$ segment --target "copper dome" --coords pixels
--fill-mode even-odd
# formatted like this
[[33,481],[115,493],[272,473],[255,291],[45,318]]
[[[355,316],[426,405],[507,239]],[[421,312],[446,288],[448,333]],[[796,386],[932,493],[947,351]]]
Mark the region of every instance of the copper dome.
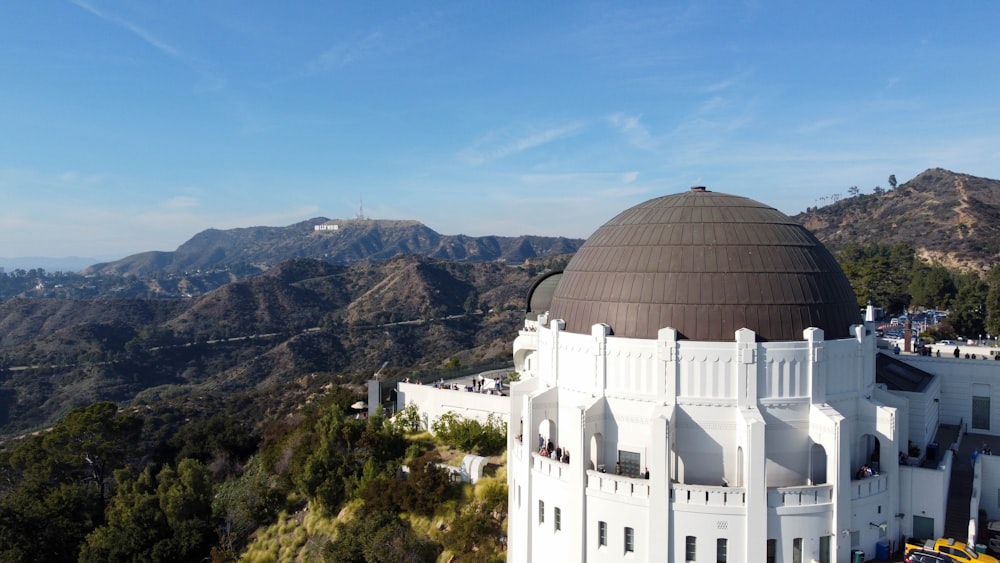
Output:
[[656,198],[628,209],[604,224],[582,245],[567,266],[552,296],[549,319],[563,319],[568,332],[589,334],[593,324],[606,323],[616,336],[655,339],[660,328],[674,327],[682,338],[701,341],[733,341],[735,331],[743,327],[756,331],[758,341],[801,341],[805,327],[822,328],[827,339],[849,337],[849,326],[861,322],[859,306],[849,282],[831,253],[807,230],[777,210],[747,198],[693,188],[688,192]]

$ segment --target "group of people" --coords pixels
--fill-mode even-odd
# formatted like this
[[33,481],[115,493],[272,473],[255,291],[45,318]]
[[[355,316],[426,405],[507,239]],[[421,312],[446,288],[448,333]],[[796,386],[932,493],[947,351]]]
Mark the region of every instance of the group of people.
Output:
[[984,441],[980,450],[973,450],[971,454],[971,462],[974,467],[976,460],[979,455],[992,455],[992,451],[990,446]]
[[444,379],[442,378],[434,383],[434,387],[438,389],[457,390],[461,390],[461,387],[457,384],[453,383],[449,384],[445,383]]
[[872,467],[868,464],[864,464],[857,473],[856,477],[858,480],[873,476],[874,474]]
[[[931,356],[931,347],[923,346],[917,349],[917,353],[920,355]],[[977,359],[977,354],[968,352],[964,354],[964,359]],[[956,347],[953,352],[955,358],[962,358],[962,353],[959,347]],[[992,350],[989,355],[991,356],[996,360],[1000,360],[1000,353]],[[893,348],[893,353],[899,356],[901,349],[897,343]],[[941,356],[941,349],[937,349],[933,351],[933,356],[940,358]],[[985,353],[981,355],[981,359],[985,360],[989,357]]]
[[[650,473],[648,467],[645,467],[643,472],[636,476],[645,479],[649,479]],[[622,468],[621,463],[619,460],[615,465],[615,475],[622,475]],[[603,472],[603,469],[600,470]]]
[[[960,348],[956,346],[953,352],[954,358],[960,358],[962,354]],[[977,355],[974,353],[965,353],[964,356],[965,359],[977,359]],[[993,356],[994,360],[1000,360],[1000,355],[995,351],[990,351],[990,355]],[[989,357],[984,353],[981,357],[984,361]]]
[[487,383],[488,380],[481,375],[477,375],[473,379],[472,391],[480,393],[487,391],[495,391],[502,394],[503,390],[503,380],[499,377],[493,378],[492,383],[492,388]]
[[[497,393],[502,394],[503,390],[503,380],[499,377],[489,380],[480,375],[473,377],[472,386],[463,386],[456,383],[446,383],[443,377],[433,383],[433,386],[438,389],[455,390],[463,390],[481,393]],[[402,381],[405,383],[413,383],[419,385],[424,384],[418,379],[411,380],[408,376]]]
[[569,463],[569,457],[570,455],[568,450],[558,446],[555,446],[551,440],[546,441],[540,433],[538,437],[539,451],[539,455],[564,463]]

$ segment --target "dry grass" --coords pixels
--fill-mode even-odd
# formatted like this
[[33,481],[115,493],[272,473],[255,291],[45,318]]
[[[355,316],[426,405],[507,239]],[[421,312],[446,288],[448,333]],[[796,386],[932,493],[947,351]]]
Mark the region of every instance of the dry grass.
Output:
[[323,546],[335,537],[334,528],[337,520],[343,517],[349,517],[361,503],[350,504],[335,518],[324,517],[308,506],[304,509],[293,514],[281,513],[277,522],[266,528],[259,530],[253,540],[241,556],[240,561],[246,563],[308,563],[321,560]]

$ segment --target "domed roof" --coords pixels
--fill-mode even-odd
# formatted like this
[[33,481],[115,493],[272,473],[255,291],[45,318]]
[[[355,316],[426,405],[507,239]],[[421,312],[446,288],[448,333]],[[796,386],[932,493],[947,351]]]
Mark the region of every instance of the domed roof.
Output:
[[848,337],[850,325],[862,322],[854,291],[833,256],[810,232],[779,211],[748,198],[712,192],[699,187],[688,192],[656,198],[626,210],[598,229],[579,249],[565,269],[551,299],[549,319],[563,319],[568,332],[589,334],[593,323],[609,324],[615,336],[655,339],[660,328],[671,327],[678,330],[680,338],[702,341],[733,341],[735,331],[743,327],[755,331],[758,341],[801,341],[805,327],[823,328],[827,339]]

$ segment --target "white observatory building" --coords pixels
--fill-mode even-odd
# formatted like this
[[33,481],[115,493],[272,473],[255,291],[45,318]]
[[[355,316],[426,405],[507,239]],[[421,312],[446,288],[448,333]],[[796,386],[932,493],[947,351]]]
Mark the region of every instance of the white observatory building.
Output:
[[563,271],[538,281],[529,295],[529,316],[514,343],[514,362],[522,380],[512,385],[508,461],[509,501],[509,561],[774,562],[848,562],[859,547],[873,559],[876,543],[901,534],[899,452],[907,450],[906,416],[893,394],[875,383],[877,345],[870,325],[864,324],[853,290],[831,253],[808,231],[777,210],[747,198],[697,189],[657,198],[625,210],[594,232]]

